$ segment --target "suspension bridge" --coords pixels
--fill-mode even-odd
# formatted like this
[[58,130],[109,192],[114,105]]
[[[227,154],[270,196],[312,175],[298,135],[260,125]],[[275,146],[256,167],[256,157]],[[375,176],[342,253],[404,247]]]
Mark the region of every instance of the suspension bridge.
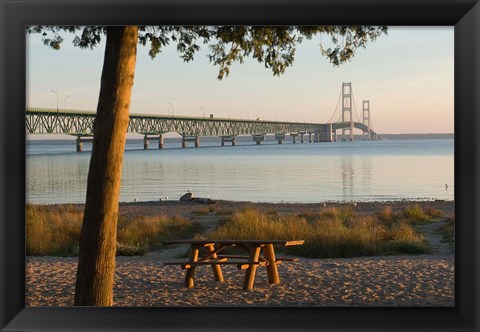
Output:
[[[274,135],[280,145],[290,134],[293,143],[299,142],[304,143],[304,137],[308,134],[308,143],[321,142],[354,141],[354,128],[362,131],[362,140],[377,140],[378,136],[372,126],[369,100],[362,100],[362,120],[358,115],[354,101],[351,82],[347,83],[342,83],[342,87],[337,105],[330,120],[324,123],[286,122],[277,121],[253,120],[207,117],[175,116],[166,115],[131,114],[127,132],[143,134],[144,149],[149,149],[149,141],[158,141],[158,148],[162,149],[164,145],[164,134],[171,132],[177,132],[182,138],[182,147],[186,147],[188,141],[193,141],[195,147],[200,147],[200,137],[213,136],[221,138],[221,146],[228,142],[235,146],[237,136],[251,135],[255,144],[261,144],[265,139],[265,135]],[[79,152],[83,150],[83,142],[92,142],[95,112],[74,110],[27,107],[26,112],[26,132],[30,134],[64,134],[76,136],[76,148]],[[331,122],[335,117],[340,112],[338,119],[334,122]],[[357,118],[352,117],[355,110]],[[338,107],[341,99],[342,107]]]

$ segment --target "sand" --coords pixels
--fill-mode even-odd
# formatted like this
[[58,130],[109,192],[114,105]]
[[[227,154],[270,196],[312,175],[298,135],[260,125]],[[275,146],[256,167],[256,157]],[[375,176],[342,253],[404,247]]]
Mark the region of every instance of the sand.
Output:
[[[268,285],[265,268],[258,268],[253,291],[242,291],[244,271],[232,266],[222,266],[225,283],[214,282],[210,266],[197,267],[195,289],[183,288],[184,270],[177,266],[166,266],[161,263],[176,258],[185,251],[186,247],[174,246],[163,250],[150,252],[143,256],[127,257],[117,257],[115,279],[114,306],[321,306],[454,306],[454,253],[435,232],[435,228],[442,226],[440,222],[424,228],[425,235],[434,250],[428,255],[362,257],[356,258],[316,259],[300,258],[298,262],[286,263],[279,266],[281,283],[277,285]],[[27,257],[26,274],[26,305],[31,306],[73,306],[73,300],[77,257]],[[154,214],[163,213],[171,215],[179,214],[192,218],[192,212],[204,206],[198,204],[173,202],[122,203],[120,212],[131,217],[140,214]],[[263,204],[252,204],[265,211],[276,210],[283,213],[320,209],[324,204]],[[386,203],[379,202],[350,204],[358,214],[378,211],[384,204],[396,209],[401,209],[412,202],[399,201]],[[454,202],[435,201],[418,203],[424,206],[429,206],[443,211],[445,216],[454,216]],[[253,203],[221,201],[217,203],[220,210],[236,209]],[[196,216],[205,229],[212,227],[212,218],[208,216]],[[346,205],[338,203],[325,203],[332,206]]]

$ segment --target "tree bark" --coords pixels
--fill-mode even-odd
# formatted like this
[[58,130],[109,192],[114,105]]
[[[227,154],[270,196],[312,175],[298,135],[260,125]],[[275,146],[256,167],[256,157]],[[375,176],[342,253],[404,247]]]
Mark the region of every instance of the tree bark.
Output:
[[138,26],[129,26],[127,27],[107,27],[107,37],[101,81],[101,86],[94,127],[94,138],[87,183],[86,201],[82,229],[80,238],[79,259],[76,283],[74,304],[84,306],[111,306],[113,302],[113,291],[116,249],[117,225],[122,166],[129,116],[130,100],[134,77],[138,37]]

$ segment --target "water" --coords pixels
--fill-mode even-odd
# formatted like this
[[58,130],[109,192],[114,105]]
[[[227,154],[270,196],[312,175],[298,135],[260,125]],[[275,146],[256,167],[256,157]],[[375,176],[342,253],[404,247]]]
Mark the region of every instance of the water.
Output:
[[[140,201],[157,201],[166,197],[171,200],[176,200],[188,190],[197,196],[240,201],[275,202],[365,201],[407,199],[420,200],[443,199],[454,200],[454,143],[453,139],[418,140],[364,141],[333,143],[275,144],[273,138],[258,147],[247,137],[238,140],[238,145],[221,147],[219,138],[201,138],[201,148],[192,148],[193,142],[187,143],[191,148],[181,149],[179,141],[174,139],[166,140],[166,148],[162,150],[155,149],[157,141],[150,141],[150,150],[143,150],[143,142],[139,140],[128,140],[124,159],[120,202],[132,202],[136,197]],[[61,203],[81,203],[85,202],[86,184],[91,144],[84,143],[84,153],[76,153],[74,140],[56,141],[27,141],[26,176],[26,190],[27,202],[44,204]]]

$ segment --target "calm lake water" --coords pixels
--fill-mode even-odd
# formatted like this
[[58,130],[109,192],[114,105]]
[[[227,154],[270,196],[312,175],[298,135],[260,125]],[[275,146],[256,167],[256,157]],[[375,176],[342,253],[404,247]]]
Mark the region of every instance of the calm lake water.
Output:
[[[189,148],[182,149],[177,139],[166,140],[166,148],[162,150],[155,149],[157,141],[150,141],[150,150],[143,150],[143,140],[128,140],[125,152],[120,202],[132,202],[136,197],[140,201],[157,201],[166,197],[175,201],[189,189],[196,196],[241,201],[276,202],[364,201],[407,199],[421,200],[440,199],[454,200],[454,141],[450,139],[339,142],[333,143],[276,144],[272,137],[260,146],[255,145],[251,138],[243,137],[238,140],[238,145],[221,147],[219,138],[201,138],[201,148],[193,148],[193,142],[189,142]],[[61,203],[81,203],[85,202],[86,186],[91,144],[85,142],[83,154],[75,152],[75,140],[34,141],[30,140],[27,144],[26,173],[26,190],[27,202],[44,204]]]

